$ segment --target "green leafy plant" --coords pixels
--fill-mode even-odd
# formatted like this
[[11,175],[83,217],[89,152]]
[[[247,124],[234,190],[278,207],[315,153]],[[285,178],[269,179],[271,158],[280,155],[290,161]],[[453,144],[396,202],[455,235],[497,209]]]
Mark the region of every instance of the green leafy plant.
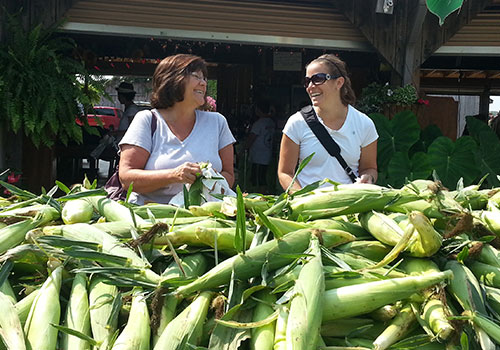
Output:
[[356,107],[365,113],[377,113],[382,112],[384,107],[390,105],[408,106],[416,103],[418,99],[416,88],[409,84],[402,87],[392,87],[387,83],[383,85],[375,82],[362,89],[361,97],[357,101]]
[[434,125],[429,126],[425,129],[421,130],[415,115],[410,111],[404,111],[395,115],[392,121],[380,114],[375,113],[370,115],[376,126],[379,135],[377,160],[379,173],[379,184],[400,187],[407,181],[418,179],[431,179],[434,172],[446,187],[454,189],[461,178],[465,186],[478,182],[485,176],[484,186],[496,187],[500,186],[500,182],[497,177],[500,172],[500,140],[492,130],[484,123],[472,117],[466,117],[470,136],[462,136],[455,141],[443,136],[440,130]]
[[66,143],[70,140],[82,141],[82,129],[75,122],[75,118],[81,114],[80,104],[84,105],[89,104],[99,97],[104,94],[104,86],[91,77],[82,62],[73,58],[72,53],[76,51],[74,42],[69,39],[54,35],[58,25],[45,29],[40,24],[29,31],[24,30],[18,18],[14,16],[9,16],[7,26],[8,38],[0,50],[0,119],[2,123],[16,133],[23,131],[37,146],[41,144],[52,145],[56,139]]

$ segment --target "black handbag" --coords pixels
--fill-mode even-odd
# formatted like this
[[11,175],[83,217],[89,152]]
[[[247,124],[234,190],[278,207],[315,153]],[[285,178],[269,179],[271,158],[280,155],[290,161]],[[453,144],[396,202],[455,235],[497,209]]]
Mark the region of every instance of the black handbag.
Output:
[[356,181],[356,176],[352,169],[348,165],[344,159],[341,155],[341,150],[339,145],[335,141],[329,134],[324,125],[320,123],[312,106],[309,105],[302,108],[300,112],[306,122],[314,134],[323,146],[328,152],[331,156],[336,158],[339,163],[346,172],[349,177],[353,183]]
[[[118,161],[114,172],[104,185],[104,189],[107,193],[107,197],[114,200],[120,200],[125,201],[128,189],[125,189],[122,185],[119,178],[119,161]],[[151,111],[152,115],[151,124],[151,137],[152,137],[157,127],[157,118],[154,112]]]

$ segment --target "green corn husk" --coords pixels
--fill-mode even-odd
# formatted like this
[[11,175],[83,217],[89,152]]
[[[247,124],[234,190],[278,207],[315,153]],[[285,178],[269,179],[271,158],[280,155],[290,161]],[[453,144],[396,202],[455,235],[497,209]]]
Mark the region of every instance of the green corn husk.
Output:
[[308,246],[310,238],[313,233],[321,234],[325,246],[330,247],[354,240],[355,236],[344,234],[344,232],[312,229],[304,229],[289,233],[282,238],[272,240],[250,249],[244,254],[240,254],[223,261],[205,274],[189,284],[178,288],[176,293],[180,295],[188,295],[194,292],[218,287],[229,282],[233,273],[238,278],[243,280],[260,275],[261,270],[264,263],[268,263],[268,270],[274,270],[290,263],[295,259],[288,254],[302,254]]
[[[454,277],[447,286],[447,289],[454,298],[455,298],[465,311],[478,312],[482,314],[487,314],[485,304],[480,286],[476,278],[470,269],[457,261],[451,260],[446,263],[445,268],[451,270],[453,273]],[[481,328],[474,325],[474,331],[475,331],[480,344],[483,349],[494,349],[494,345],[488,334],[484,332]]]
[[319,239],[312,235],[310,245],[309,254],[314,255],[311,259],[305,263],[301,270],[294,287],[294,294],[291,300],[286,335],[287,348],[291,350],[310,349],[314,349],[317,345],[320,334],[321,321],[322,317],[322,303],[325,286]]
[[212,216],[218,213],[221,213],[221,210],[223,203],[222,201],[212,201],[204,203],[201,205],[190,205],[189,207],[189,211],[191,215],[198,216]]
[[374,320],[382,322],[385,322],[390,320],[394,318],[399,312],[401,308],[400,305],[397,305],[389,304],[384,306],[383,306],[367,314],[370,317]]
[[370,312],[382,306],[407,298],[421,290],[442,282],[447,279],[450,279],[454,274],[450,271],[435,273],[431,273],[421,276],[412,276],[365,283],[365,284],[343,287],[326,291],[323,303],[323,321],[356,316]]
[[396,246],[404,235],[406,230],[409,229],[409,225],[413,226],[415,230],[406,247],[405,251],[408,255],[416,257],[429,257],[433,255],[440,249],[442,242],[442,237],[434,228],[431,223],[422,213],[416,212],[411,212],[408,216],[401,214],[392,217],[380,213],[372,212],[360,214],[359,219],[362,225],[376,238],[383,243],[392,246]]
[[477,261],[473,261],[468,264],[468,266],[470,269],[476,277],[476,278],[484,283],[488,286],[493,287],[500,288],[500,268],[498,267],[487,264]]
[[485,290],[488,304],[496,313],[500,314],[500,289],[492,287],[485,286]]
[[29,314],[29,312],[34,301],[36,297],[39,292],[39,289],[33,291],[15,304],[14,306],[15,308],[21,323],[24,326]]
[[146,303],[146,297],[140,288],[136,288],[133,292],[132,304],[131,307],[128,321],[125,327],[114,343],[112,350],[150,350],[150,333],[151,335],[150,321],[147,304]]
[[0,294],[2,294],[10,299],[13,304],[17,303],[16,295],[15,294],[7,278],[4,282],[0,287]]
[[[342,319],[334,320],[326,322],[323,322],[321,326],[321,336],[326,337],[345,337],[362,327],[368,328],[377,325],[384,325],[381,323],[374,323],[373,319],[365,318],[346,318]],[[377,336],[378,334],[381,332],[377,332]]]
[[384,350],[393,344],[402,339],[417,325],[417,321],[415,316],[410,305],[408,304],[402,308],[398,314],[392,321],[388,327],[377,337],[373,343],[373,350]]
[[[199,240],[200,244],[189,244],[195,246],[208,246],[227,253],[232,254],[238,253],[237,252],[234,246],[234,241],[236,234],[236,228],[210,228],[198,227],[195,232]],[[246,229],[246,249],[249,249],[254,236],[252,232]]]
[[[196,253],[194,254],[188,255],[181,258],[182,271],[177,263],[174,261],[163,271],[162,278],[166,281],[174,279],[186,278],[189,279],[198,277],[207,271],[208,263],[207,259],[202,253]],[[156,331],[153,335],[153,346],[155,346],[161,334],[168,324],[168,323],[174,319],[177,306],[180,301],[178,297],[172,294],[165,295],[160,317],[160,322]]]
[[[149,268],[148,264],[131,249],[120,242],[117,238],[106,233],[91,225],[82,223],[78,223],[71,225],[62,225],[58,227],[48,226],[43,228],[43,233],[48,235],[53,234],[59,234],[68,239],[85,242],[90,242],[99,244],[102,252],[104,253],[126,258],[128,267],[135,267],[141,269],[141,274],[137,277],[157,285],[161,279],[158,275]],[[110,265],[114,266],[117,264],[109,263]]]
[[375,210],[382,211],[388,204],[404,203],[419,199],[419,197],[410,193],[405,194],[398,190],[385,188],[377,185],[361,184],[350,184],[348,185],[329,186],[314,193],[306,196],[297,197],[290,201],[290,207],[292,211],[291,218],[296,219],[300,216],[311,219],[316,219],[342,215],[360,213]]
[[88,223],[92,218],[94,208],[91,203],[84,199],[74,199],[68,201],[65,203],[61,213],[61,218],[65,224],[84,223]]
[[123,221],[131,223],[129,224],[134,224],[134,221],[139,225],[144,223],[144,219],[142,219],[139,215],[133,214],[133,217],[131,212],[128,208],[121,204],[104,196],[89,196],[85,198],[94,206],[94,207],[97,212],[102,216],[106,218],[106,221]]
[[187,344],[197,346],[202,336],[203,324],[206,318],[208,310],[213,294],[212,292],[204,291],[199,294],[190,305],[183,310],[177,317],[172,320],[162,332],[158,341],[154,347],[154,350],[173,349],[183,350],[188,348]]
[[106,349],[117,327],[117,318],[111,318],[113,303],[114,299],[118,297],[118,290],[116,286],[106,284],[101,277],[93,277],[89,287],[89,305],[91,328],[94,340],[101,342],[101,346],[97,348],[102,350]]
[[[274,345],[275,325],[276,322],[272,322],[265,325],[251,330],[250,347],[251,350],[272,350]],[[264,290],[255,294],[255,297],[260,300],[254,309],[252,322],[257,322],[265,319],[275,312],[272,306],[276,301],[276,296],[268,291],[270,290]]]
[[18,217],[23,218],[34,218],[38,217],[40,221],[40,225],[43,225],[51,221],[56,220],[60,218],[60,214],[58,210],[51,206],[47,204],[36,204],[32,205],[19,208],[11,209],[0,211],[0,218]]
[[479,215],[479,219],[488,229],[489,230],[498,237],[500,237],[500,211],[496,211],[482,210]]
[[154,240],[154,245],[166,245],[170,243],[174,246],[180,246],[185,244],[195,246],[206,246],[205,242],[201,241],[197,230],[200,228],[223,228],[234,227],[233,224],[225,220],[215,219],[210,218],[205,220],[182,226],[176,227],[173,231],[156,236]]
[[[442,340],[446,340],[456,332],[453,326],[449,321],[447,316],[451,314],[449,307],[436,295],[430,290],[426,290],[422,294],[425,299],[421,309],[421,317],[437,337]],[[407,258],[400,265],[401,269],[413,276],[425,274],[431,272],[439,272],[440,270],[438,266],[432,261],[427,259]]]
[[[490,337],[495,341],[497,345],[500,345],[500,326],[496,320],[496,322],[489,318],[477,312],[465,311],[464,314],[465,316],[470,318],[472,323],[477,327],[484,331]],[[498,349],[498,346],[494,347]]]
[[286,328],[288,323],[289,315],[289,309],[287,305],[282,305],[279,309],[278,317],[276,321],[275,333],[274,338],[274,346],[273,350],[288,350],[286,342]]
[[337,247],[336,249],[347,252],[355,254],[360,255],[374,261],[380,261],[390,252],[391,248],[379,241],[367,240],[359,240],[350,242]]
[[415,200],[405,203],[399,203],[392,205],[387,206],[384,210],[386,211],[400,213],[405,214],[409,212],[416,211],[423,213],[426,217],[431,218],[443,218],[444,216],[439,208],[434,201],[429,202],[429,201],[422,199]]
[[140,206],[133,207],[134,213],[144,219],[148,219],[151,212],[156,219],[167,218],[172,218],[175,214],[178,218],[191,217],[194,215],[188,210],[183,208],[168,204],[153,203],[150,203]]
[[2,307],[2,311],[0,314],[0,337],[8,349],[25,350],[26,346],[24,334],[19,317],[12,301],[9,297],[4,294],[0,292],[0,304]]
[[391,278],[406,277],[406,274],[395,269],[390,269],[386,267],[376,268],[372,268],[376,263],[372,260],[366,258],[362,256],[350,253],[334,252],[336,257],[344,262],[348,265],[355,270],[360,270],[369,269],[370,272],[377,273]]
[[478,257],[477,256],[477,260],[485,264],[486,264],[500,268],[500,254],[498,250],[489,244],[483,244],[481,251]]
[[11,248],[15,247],[24,241],[26,234],[31,230],[40,225],[40,221],[33,219],[29,219],[12,224],[0,229],[0,254],[4,253]]
[[[85,275],[81,273],[77,273],[74,278],[66,312],[65,326],[88,336],[91,336],[89,307],[89,302],[87,288],[87,279]],[[89,350],[91,346],[88,341],[79,338],[75,336],[64,333],[62,339],[62,350]]]
[[40,289],[34,300],[24,327],[24,331],[26,335],[27,348],[34,350],[55,350],[57,341],[58,330],[50,325],[53,324],[59,325],[60,317],[60,307],[59,296],[62,279],[63,267],[59,266],[51,273]]

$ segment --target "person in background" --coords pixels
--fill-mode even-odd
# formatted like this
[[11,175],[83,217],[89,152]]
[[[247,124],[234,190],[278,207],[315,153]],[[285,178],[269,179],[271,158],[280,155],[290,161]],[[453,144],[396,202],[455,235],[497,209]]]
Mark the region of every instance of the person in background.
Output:
[[255,114],[258,118],[252,126],[246,141],[246,148],[249,149],[249,160],[252,165],[252,173],[251,180],[257,191],[261,192],[265,192],[268,188],[267,174],[269,165],[272,159],[273,143],[275,128],[275,124],[270,113],[270,103],[266,100],[258,100],[255,105]]
[[122,138],[129,126],[135,116],[140,109],[133,101],[135,97],[136,93],[134,87],[132,83],[125,82],[121,82],[116,89],[118,94],[118,101],[125,106],[123,113],[118,129],[114,134],[118,141]]
[[130,198],[131,202],[141,204],[150,202],[168,203],[172,197],[183,190],[183,184],[192,184],[201,173],[199,162],[210,162],[215,170],[225,178],[230,186],[234,184],[233,156],[233,144],[235,140],[230,131],[225,117],[219,113],[199,110],[206,102],[207,78],[207,63],[200,57],[187,54],[179,54],[167,57],[159,63],[153,75],[151,103],[152,110],[145,110],[137,113],[120,143],[121,156],[119,166],[120,181],[126,189],[133,182],[133,192]]
[[[378,135],[373,121],[367,116],[354,108],[355,97],[347,71],[345,63],[333,54],[325,54],[313,60],[306,66],[305,87],[319,121],[324,125],[329,134],[337,143],[340,147],[342,156],[358,178],[356,182],[365,183],[375,183],[377,179],[377,143]],[[327,178],[340,183],[352,183],[351,179],[340,165],[336,158],[331,156],[316,137],[299,111],[289,118],[284,128],[281,142],[278,169],[278,176],[281,186],[286,190],[291,183],[298,163],[313,153],[314,155],[311,160],[298,176],[291,189],[296,191],[309,184]]]

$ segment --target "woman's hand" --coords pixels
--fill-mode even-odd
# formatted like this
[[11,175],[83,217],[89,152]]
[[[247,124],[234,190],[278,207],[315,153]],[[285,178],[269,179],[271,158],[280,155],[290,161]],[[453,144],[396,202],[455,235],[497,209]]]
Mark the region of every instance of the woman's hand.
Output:
[[182,164],[175,168],[174,169],[174,175],[178,180],[178,182],[182,183],[193,184],[197,177],[201,175],[201,171],[200,166],[196,163],[187,162],[183,164]]
[[364,174],[357,178],[356,183],[360,183],[373,184],[375,183],[374,178],[371,174]]

